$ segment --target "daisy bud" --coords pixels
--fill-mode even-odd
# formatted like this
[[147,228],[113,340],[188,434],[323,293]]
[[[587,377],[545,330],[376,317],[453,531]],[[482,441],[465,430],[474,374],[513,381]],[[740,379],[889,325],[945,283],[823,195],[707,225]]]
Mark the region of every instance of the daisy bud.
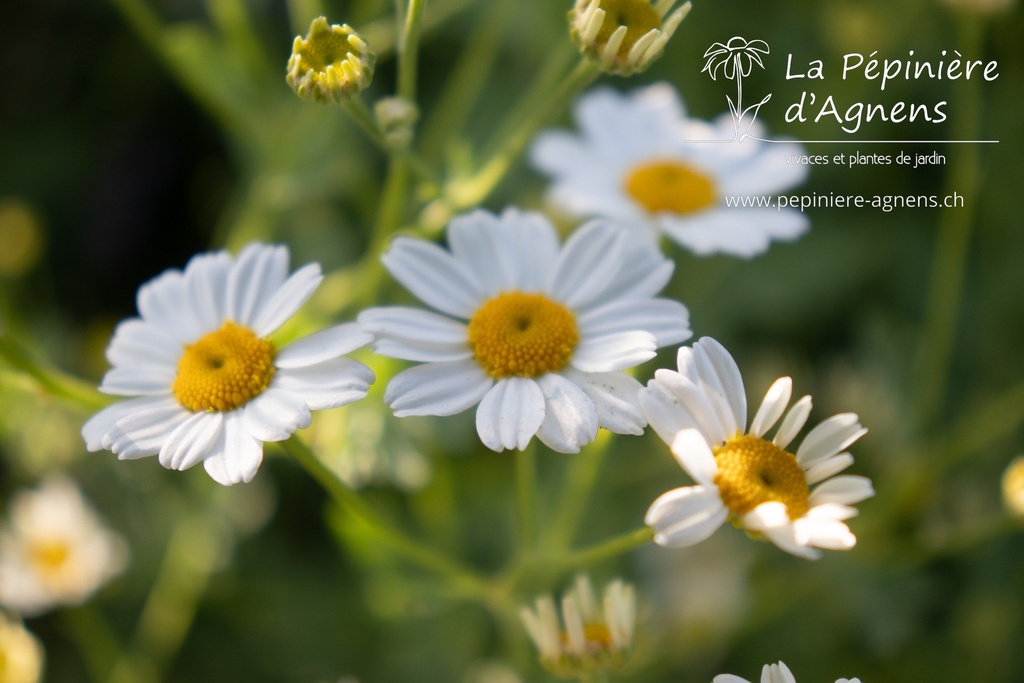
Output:
[[388,144],[393,147],[400,148],[408,147],[412,140],[414,132],[414,126],[419,117],[419,111],[414,103],[406,99],[398,97],[388,97],[380,100],[375,104],[374,109],[375,116]]
[[297,36],[294,41],[292,54],[288,63],[287,82],[300,97],[308,102],[331,103],[341,103],[357,95],[371,83],[376,59],[366,42],[349,25],[328,25],[326,18],[318,17],[312,23],[305,39]]
[[604,72],[625,76],[644,71],[661,53],[665,45],[691,8],[689,0],[674,10],[675,0],[629,0],[576,0],[574,8],[569,12],[570,34],[582,53],[598,62]]

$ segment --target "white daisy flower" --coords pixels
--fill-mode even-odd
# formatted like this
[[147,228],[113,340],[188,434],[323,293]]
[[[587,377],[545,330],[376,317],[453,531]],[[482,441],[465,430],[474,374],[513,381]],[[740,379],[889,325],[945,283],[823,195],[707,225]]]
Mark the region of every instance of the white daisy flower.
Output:
[[617,579],[605,587],[602,603],[598,603],[588,578],[582,574],[576,578],[572,588],[562,599],[562,624],[553,598],[549,594],[538,598],[533,609],[522,607],[519,616],[538,650],[542,665],[558,677],[573,678],[617,667],[623,663],[631,648],[636,617],[636,600],[633,586]]
[[646,423],[635,403],[640,384],[622,371],[654,357],[656,348],[689,337],[688,312],[681,303],[652,297],[666,284],[675,266],[649,245],[606,223],[595,222],[582,227],[560,248],[555,230],[543,216],[509,209],[499,217],[480,210],[454,219],[447,230],[450,251],[421,240],[398,236],[382,259],[396,279],[440,313],[402,307],[374,308],[361,313],[358,320],[375,335],[374,350],[383,355],[425,363],[399,373],[388,385],[384,400],[399,416],[456,414],[478,404],[475,426],[484,444],[493,450],[524,449],[533,435],[558,452],[575,452],[595,438],[599,426],[617,433],[641,434]]
[[251,481],[262,461],[264,442],[280,441],[311,422],[310,411],[342,406],[364,397],[375,376],[366,366],[342,355],[368,344],[370,336],[353,323],[339,325],[308,336],[280,349],[267,337],[294,315],[323,279],[318,263],[308,264],[288,277],[288,248],[253,244],[242,250],[234,260],[226,251],[193,256],[183,271],[169,270],[141,287],[137,299],[141,316],[120,323],[106,352],[111,365],[99,388],[109,394],[135,397],[104,409],[83,425],[82,434],[90,451],[109,449],[123,460],[158,454],[161,466],[182,471],[202,461],[211,478],[224,485]]
[[833,416],[810,431],[794,454],[785,450],[804,425],[812,407],[809,395],[795,402],[770,441],[765,436],[784,414],[792,394],[792,379],[783,376],[771,386],[746,432],[746,401],[742,379],[732,356],[715,340],[705,337],[691,347],[678,350],[678,372],[660,369],[639,396],[642,411],[657,434],[671,446],[674,457],[698,485],[674,489],[660,496],[650,507],[644,521],[655,530],[655,543],[671,547],[689,546],[707,538],[727,519],[757,536],[763,535],[787,552],[813,560],[821,556],[816,548],[849,549],[857,542],[844,521],[858,514],[852,505],[875,495],[870,480],[860,476],[834,476],[854,463],[846,448],[866,433],[853,412]]
[[657,84],[625,94],[604,87],[584,95],[575,106],[575,118],[582,132],[549,131],[539,134],[530,151],[534,167],[553,178],[549,197],[557,207],[575,216],[610,218],[628,225],[644,226],[655,240],[662,233],[699,256],[720,253],[749,258],[765,251],[772,240],[792,241],[808,229],[807,217],[793,209],[725,206],[726,197],[771,197],[794,187],[806,178],[807,166],[785,163],[785,157],[804,154],[796,143],[765,143],[753,138],[766,136],[756,121],[742,142],[694,142],[702,140],[730,140],[735,133],[732,117],[725,115],[712,124],[687,117],[676,91],[667,84]]
[[127,550],[122,538],[107,529],[73,483],[65,478],[52,478],[44,482],[39,489],[19,492],[12,499],[6,524],[0,530],[0,604],[23,615],[34,616],[59,605],[75,605],[83,603],[100,587],[123,570],[127,557]]
[[[781,661],[776,664],[764,665],[759,683],[796,683],[795,678],[789,668]],[[752,683],[741,677],[730,674],[722,674],[715,677],[712,683]],[[839,679],[834,683],[860,683],[859,679]]]

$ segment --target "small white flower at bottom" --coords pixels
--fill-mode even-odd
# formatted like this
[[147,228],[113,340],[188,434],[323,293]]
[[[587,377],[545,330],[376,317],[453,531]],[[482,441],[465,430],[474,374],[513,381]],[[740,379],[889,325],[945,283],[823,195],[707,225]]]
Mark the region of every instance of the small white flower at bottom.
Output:
[[[869,478],[850,475],[835,476],[853,463],[853,457],[843,450],[865,434],[856,414],[844,413],[829,418],[810,431],[794,454],[785,450],[804,425],[812,408],[809,395],[796,402],[784,417],[792,392],[792,379],[783,376],[770,387],[750,426],[746,429],[746,397],[740,372],[730,354],[716,341],[705,336],[690,348],[682,347],[678,353],[678,372],[661,369],[640,394],[641,408],[655,432],[669,445],[677,461],[698,485],[677,488],[660,496],[650,507],[644,521],[655,530],[655,542],[665,547],[686,547],[706,539],[728,519],[755,536],[768,538],[785,552],[815,560],[822,554],[815,548],[850,549],[857,542],[844,521],[858,514],[853,505],[875,495]],[[782,422],[771,441],[764,436],[782,418]]]
[[588,577],[581,575],[576,578],[572,589],[562,597],[562,623],[560,624],[554,600],[549,594],[535,600],[534,610],[524,606],[520,611],[520,616],[531,638],[538,649],[541,664],[552,673],[562,678],[573,678],[618,667],[625,659],[631,647],[636,616],[636,601],[634,587],[618,579],[605,586],[602,603],[598,604]]
[[133,397],[101,410],[82,427],[82,435],[90,452],[106,448],[125,460],[158,454],[161,466],[182,471],[202,462],[208,474],[223,486],[252,480],[262,461],[264,442],[282,441],[311,422],[311,411],[343,406],[364,397],[375,376],[368,367],[343,355],[367,344],[372,337],[352,322],[321,330],[280,349],[268,337],[295,314],[323,279],[319,264],[311,263],[288,276],[288,248],[251,244],[233,258],[226,252],[201,254],[191,258],[184,271],[171,269],[141,287],[137,297],[140,316],[119,323],[106,354],[112,366],[99,387],[104,393]]
[[[788,667],[781,660],[776,664],[766,664],[763,668],[760,683],[796,683],[795,678]],[[746,679],[730,674],[723,674],[716,676],[711,683],[752,683]],[[860,683],[859,679],[839,679],[834,683]]]
[[34,616],[57,606],[81,604],[111,578],[121,572],[126,563],[127,549],[122,538],[107,529],[83,497],[75,484],[66,478],[50,478],[35,490],[18,492],[12,499],[7,523],[0,530],[0,604],[25,616]]

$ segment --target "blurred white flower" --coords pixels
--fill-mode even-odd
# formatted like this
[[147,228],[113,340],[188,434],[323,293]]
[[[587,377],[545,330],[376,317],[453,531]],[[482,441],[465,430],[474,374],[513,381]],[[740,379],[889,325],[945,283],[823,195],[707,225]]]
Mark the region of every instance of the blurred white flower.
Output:
[[618,579],[605,586],[602,602],[598,604],[588,577],[581,575],[576,578],[571,590],[562,598],[561,624],[553,598],[549,594],[538,598],[533,609],[521,607],[520,616],[531,638],[538,649],[541,663],[547,669],[559,677],[572,678],[617,667],[623,662],[631,649],[636,616],[636,601],[634,587]]
[[574,110],[580,134],[552,130],[540,134],[530,150],[534,167],[553,178],[549,198],[558,208],[578,217],[604,217],[641,230],[654,239],[663,234],[698,255],[720,253],[749,258],[765,251],[772,240],[791,241],[805,233],[809,225],[805,216],[797,210],[752,206],[726,206],[726,197],[756,200],[786,191],[806,179],[806,165],[786,163],[784,158],[805,153],[797,143],[768,144],[756,139],[766,135],[756,120],[742,141],[713,143],[734,138],[734,120],[727,114],[712,124],[687,117],[676,91],[667,84],[657,84],[625,94],[603,87],[581,97]]
[[787,552],[813,560],[821,556],[816,548],[849,549],[857,542],[844,521],[858,514],[852,505],[875,495],[869,479],[850,475],[834,476],[854,463],[852,455],[842,451],[866,433],[853,412],[833,416],[810,431],[794,454],[785,450],[805,424],[812,405],[809,395],[794,403],[771,441],[764,437],[785,413],[792,393],[792,379],[783,376],[770,387],[748,430],[745,392],[740,372],[730,354],[715,340],[705,337],[689,348],[679,348],[678,372],[660,369],[640,394],[641,407],[652,428],[671,448],[676,460],[698,485],[678,488],[661,495],[650,507],[644,521],[654,529],[656,544],[672,547],[690,546],[709,537],[727,518],[756,536],[764,536]]
[[[776,664],[764,665],[759,683],[796,683],[795,678],[787,666],[780,661]],[[750,683],[750,681],[731,674],[722,674],[717,676],[713,679],[713,683]],[[834,683],[860,683],[859,679],[839,679]]]
[[36,637],[24,628],[20,622],[9,618],[0,611],[0,683],[37,683],[41,680],[44,654],[42,646]]
[[106,528],[83,497],[75,484],[63,477],[46,479],[39,489],[19,492],[11,500],[7,522],[0,530],[0,604],[23,615],[32,616],[61,605],[74,605],[82,603],[111,578],[121,572],[126,564],[127,550],[123,539]]
[[398,236],[383,257],[384,264],[404,286],[445,315],[407,307],[374,308],[361,313],[358,321],[374,335],[374,350],[382,355],[425,363],[399,373],[388,385],[384,399],[397,416],[457,414],[477,404],[476,425],[481,440],[491,450],[524,449],[534,435],[555,451],[572,453],[594,440],[599,426],[617,433],[640,434],[646,424],[635,403],[640,384],[622,371],[652,358],[657,347],[689,338],[688,313],[682,303],[652,297],[666,284],[675,266],[649,245],[604,222],[584,225],[560,248],[555,230],[543,216],[509,209],[499,217],[480,210],[454,219],[447,230],[450,251],[421,240]]
[[121,322],[106,352],[111,366],[99,389],[109,394],[135,397],[104,409],[83,425],[82,434],[90,451],[109,449],[123,460],[158,454],[162,466],[182,471],[202,461],[211,478],[224,485],[251,481],[262,461],[264,442],[282,441],[311,422],[310,411],[339,407],[364,397],[375,376],[364,364],[342,356],[370,342],[370,336],[353,323],[327,328],[279,349],[267,337],[294,315],[323,279],[317,263],[308,264],[288,277],[288,248],[251,244],[234,259],[226,252],[200,254],[191,259],[183,272],[172,268],[141,287],[138,294],[139,317]]

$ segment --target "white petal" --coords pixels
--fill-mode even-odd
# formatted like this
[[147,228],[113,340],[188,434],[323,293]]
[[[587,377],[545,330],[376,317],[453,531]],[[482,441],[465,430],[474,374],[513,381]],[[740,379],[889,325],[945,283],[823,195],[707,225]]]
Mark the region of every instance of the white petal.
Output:
[[298,394],[272,386],[244,405],[244,427],[257,439],[264,442],[273,442],[285,440],[298,429],[308,427],[311,421],[311,415],[307,402]]
[[721,207],[685,217],[666,215],[661,217],[660,224],[664,232],[673,240],[698,255],[703,256],[720,253],[749,259],[766,251],[772,241],[792,241],[804,234],[810,226],[808,218],[799,212],[791,209],[777,210],[769,209]]
[[272,295],[267,301],[259,303],[253,314],[253,318],[250,328],[260,337],[269,336],[296,313],[314,292],[323,279],[319,263],[310,263],[293,273]]
[[834,550],[846,550],[852,548],[856,545],[856,538],[850,531],[846,524],[841,521],[826,519],[814,519],[805,517],[795,521],[794,525],[796,540],[798,544]]
[[310,410],[324,410],[349,404],[366,396],[369,387],[375,379],[373,371],[362,363],[346,357],[337,357],[308,367],[282,370],[275,374],[271,387],[281,389],[301,396]]
[[837,474],[852,465],[854,461],[853,457],[848,453],[842,453],[819,462],[807,470],[805,473],[808,485],[812,485],[825,480]]
[[[637,397],[640,409],[645,419],[663,441],[670,445],[678,432],[684,429],[698,428],[698,425],[687,411],[681,405],[678,398],[671,393],[665,383],[652,380],[646,388],[641,389]],[[663,371],[668,374],[673,371]]]
[[106,357],[112,366],[134,366],[138,365],[155,366],[167,366],[175,370],[183,350],[182,342],[165,334],[160,328],[138,318],[132,318],[119,323],[106,352]]
[[792,380],[788,377],[782,377],[774,382],[766,394],[749,428],[749,434],[760,438],[772,428],[785,411],[792,394]]
[[218,483],[227,486],[243,482],[248,483],[255,475],[262,461],[263,453],[263,443],[247,431],[243,425],[243,416],[240,410],[225,413],[225,420],[221,438],[210,456],[204,460],[204,466],[208,474]]
[[695,429],[685,429],[677,434],[673,440],[671,446],[672,452],[683,469],[699,484],[711,486],[718,471],[717,465],[712,451],[701,432]]
[[446,236],[451,253],[478,282],[480,292],[486,296],[492,296],[500,291],[517,288],[515,280],[515,254],[510,254],[503,239],[504,235],[498,228],[498,217],[481,209],[453,218],[447,227]]
[[748,680],[732,674],[721,674],[714,677],[711,683],[751,683]]
[[390,357],[423,362],[444,362],[464,359],[473,356],[468,341],[468,333],[466,324],[427,310],[402,307],[384,307],[364,310],[358,318],[360,324],[374,336],[373,348],[376,353]]
[[253,329],[253,321],[262,311],[265,305],[283,285],[287,276],[288,262],[288,249],[282,246],[273,247],[260,244],[250,244],[239,253],[228,276],[225,309],[226,317],[238,324]]
[[[687,377],[673,371],[660,369],[655,372],[655,378],[648,383],[648,389],[657,390],[656,395],[663,401],[671,402],[677,413],[674,421],[698,428],[708,443],[713,445],[722,443],[735,436],[735,432],[729,432],[719,421],[718,412],[714,410],[710,397],[705,389],[698,386]],[[675,438],[675,433],[669,433],[665,439],[668,444]],[[645,413],[652,425],[655,424],[653,415]]]
[[396,279],[421,300],[438,310],[468,320],[485,298],[478,290],[479,286],[463,264],[446,251],[436,245],[416,239],[405,237],[398,237],[393,240],[389,249],[381,257],[384,264]]
[[[665,257],[651,240],[630,238],[627,243],[626,251],[622,256],[622,266],[609,288],[608,294],[616,299],[644,299],[652,297],[662,290],[671,278],[675,265],[673,261]],[[634,231],[630,237],[636,236]]]
[[385,403],[394,410],[396,416],[401,417],[419,415],[436,415],[440,416],[456,414],[478,403],[490,389],[494,381],[474,360],[439,363],[429,363],[411,368],[396,375],[387,386],[384,397]]
[[277,368],[298,368],[310,366],[346,354],[367,344],[372,340],[372,336],[355,323],[347,323],[325,329],[309,335],[290,344],[279,351],[274,363]]
[[803,427],[812,409],[812,400],[810,396],[804,396],[791,407],[778,430],[773,440],[774,444],[783,449],[789,445]]
[[653,334],[659,347],[678,343],[690,337],[692,333],[689,327],[689,313],[685,306],[679,302],[667,299],[625,299],[612,302],[590,310],[580,315],[577,322],[581,337],[585,339],[615,333],[634,331],[645,331]]
[[708,397],[728,437],[743,431],[746,423],[746,397],[741,375],[733,358],[720,343],[709,337],[704,337],[693,346],[693,361],[702,381],[701,385],[708,393]]
[[156,454],[173,431],[192,415],[171,397],[160,397],[147,404],[141,402],[127,401],[140,408],[120,418],[105,434],[102,441],[102,446],[119,455],[120,459],[131,459]]
[[100,391],[108,394],[130,396],[153,395],[166,395],[170,393],[172,384],[177,374],[175,367],[164,365],[146,365],[134,364],[126,367],[115,367],[107,371],[99,387]]
[[844,521],[858,516],[859,511],[854,507],[837,503],[825,503],[812,506],[805,516],[808,519],[835,521]]
[[631,368],[656,356],[657,343],[656,338],[650,332],[634,331],[606,335],[592,338],[584,338],[575,348],[570,362],[572,366],[584,372],[606,372]]
[[190,309],[198,325],[205,330],[216,330],[221,326],[226,316],[225,299],[228,278],[232,263],[231,256],[227,252],[221,251],[194,256],[188,263],[184,272],[184,276],[190,302]]
[[833,478],[821,484],[812,492],[809,503],[812,507],[827,503],[835,503],[843,505],[852,505],[863,501],[873,496],[875,492],[870,479],[862,476],[852,475],[842,475]]
[[483,443],[492,450],[499,452],[506,449],[524,449],[539,428],[545,417],[544,396],[536,382],[530,378],[512,377],[498,381],[482,399],[476,413],[476,424],[478,433]]
[[140,287],[137,296],[137,306],[141,315],[145,322],[158,328],[162,334],[178,343],[194,341],[209,330],[203,327],[193,313],[187,284],[181,272],[177,270],[168,270]]
[[578,453],[581,447],[593,441],[596,436],[598,427],[598,415],[597,408],[582,389],[565,377],[552,373],[547,373],[536,381],[545,398],[545,415],[537,434],[538,438],[552,450],[562,453]]
[[534,212],[521,212],[509,207],[500,215],[498,229],[502,232],[505,245],[503,255],[514,275],[513,287],[524,291],[542,291],[556,267],[560,251],[558,235],[548,219],[542,214]]
[[594,404],[597,410],[599,426],[618,434],[641,435],[647,423],[639,409],[638,396],[642,386],[637,380],[622,372],[597,373],[583,373],[570,368],[562,372],[565,376],[577,384]]
[[180,470],[188,469],[208,456],[215,445],[220,439],[223,426],[223,412],[199,412],[193,414],[172,432],[162,446],[159,453],[159,461],[162,466],[169,469]]
[[767,665],[763,668],[762,677],[762,683],[796,683],[794,676],[786,665],[781,661],[777,664]]
[[106,448],[110,441],[107,436],[119,421],[136,413],[147,413],[155,409],[159,410],[169,407],[179,407],[173,400],[166,397],[147,397],[117,402],[103,409],[91,417],[83,426],[81,432],[88,451],[93,452]]
[[674,489],[664,494],[654,501],[645,515],[645,524],[655,529],[655,543],[668,547],[684,547],[693,545],[711,536],[727,518],[728,510],[722,503],[716,487],[694,486]]
[[819,424],[806,436],[797,451],[797,459],[800,465],[807,469],[819,461],[832,456],[845,449],[867,432],[859,423],[857,414],[852,413],[844,413],[832,417]]
[[763,533],[767,536],[769,540],[781,549],[791,554],[808,559],[817,559],[821,558],[821,553],[803,543],[799,542],[794,525],[789,518],[785,505],[779,502],[768,502],[758,506],[744,516],[742,522],[745,528]]
[[548,289],[554,298],[573,309],[580,310],[599,299],[605,292],[622,265],[621,254],[627,239],[626,233],[608,223],[592,222],[578,229],[564,245]]

